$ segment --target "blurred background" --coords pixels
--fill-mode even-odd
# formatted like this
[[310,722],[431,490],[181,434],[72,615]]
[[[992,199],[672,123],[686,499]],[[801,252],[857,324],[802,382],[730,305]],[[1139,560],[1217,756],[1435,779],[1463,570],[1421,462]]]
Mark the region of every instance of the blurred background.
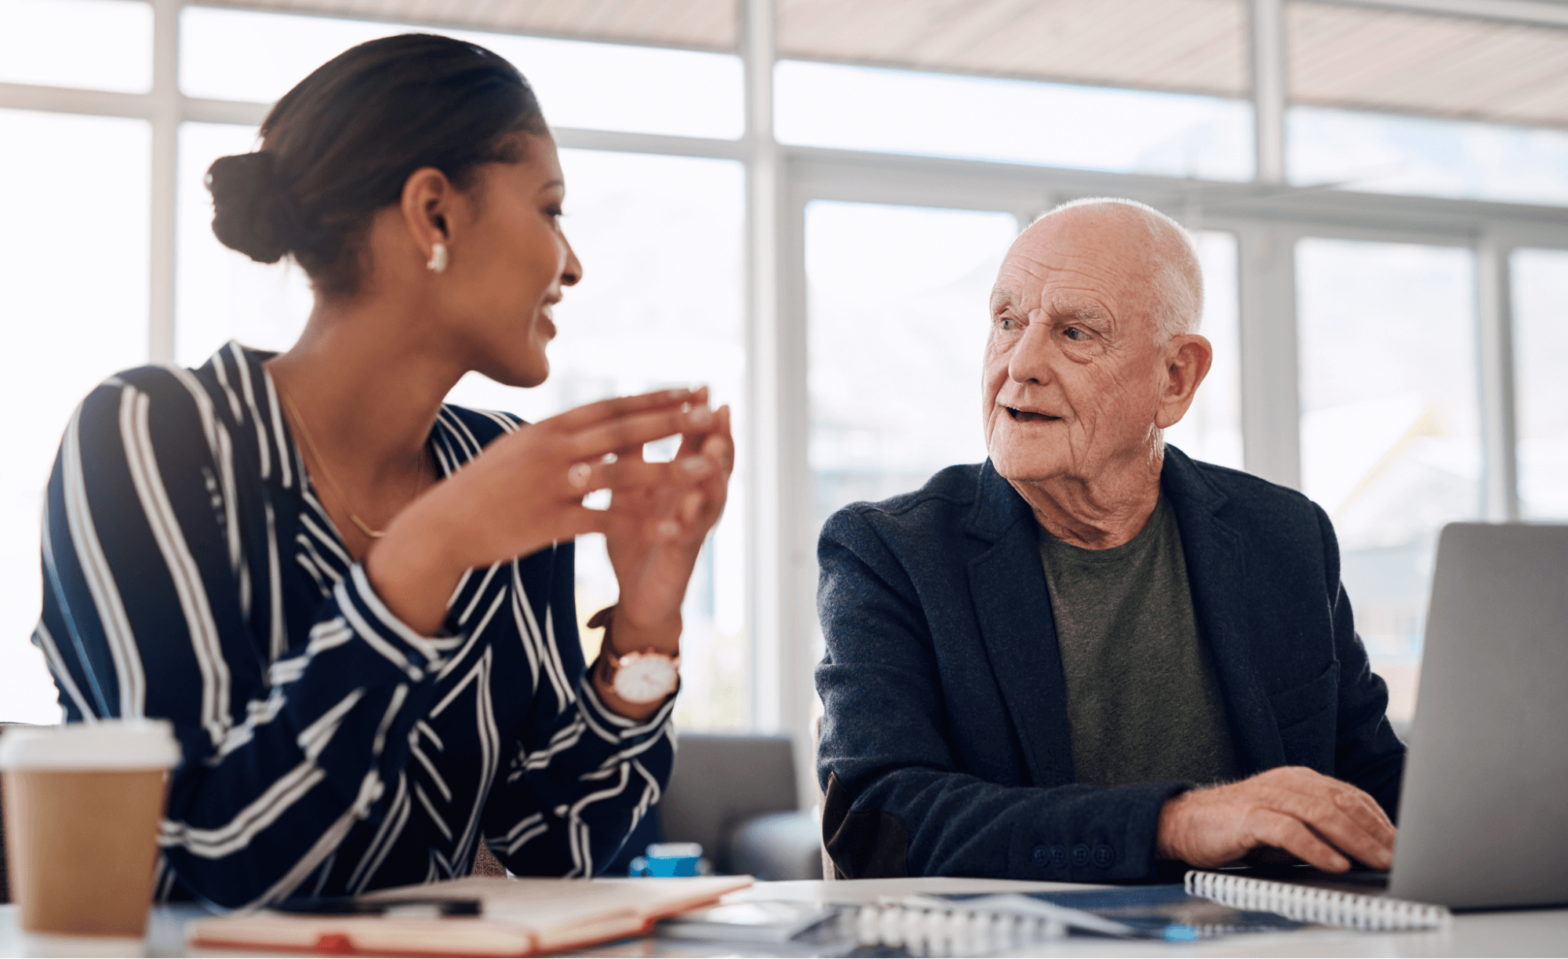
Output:
[[[451,399],[538,418],[597,397],[698,382],[736,407],[742,456],[728,512],[708,546],[686,609],[684,729],[784,733],[809,746],[817,634],[814,544],[822,520],[841,505],[916,488],[940,466],[983,459],[977,394],[988,288],[1018,228],[1059,202],[1088,194],[1136,197],[1172,214],[1198,236],[1209,290],[1204,326],[1217,358],[1195,407],[1167,438],[1188,453],[1304,490],[1334,517],[1360,632],[1392,690],[1395,721],[1412,716],[1436,532],[1448,520],[1568,520],[1568,2],[1554,0],[793,0],[0,0],[0,181],[7,185],[6,224],[0,231],[0,321],[6,338],[0,490],[0,720],[54,722],[60,715],[42,657],[28,642],[40,605],[38,510],[51,462],[73,404],[107,374],[150,361],[197,365],[226,340],[284,349],[304,324],[311,294],[297,267],[258,265],[216,243],[202,174],[215,157],[251,149],[268,105],[320,63],[359,41],[418,28],[468,37],[512,59],[535,84],[560,144],[568,182],[566,228],[586,269],[558,311],[551,380],[532,392],[465,380]],[[581,543],[580,606],[589,612],[614,599],[602,542]]]

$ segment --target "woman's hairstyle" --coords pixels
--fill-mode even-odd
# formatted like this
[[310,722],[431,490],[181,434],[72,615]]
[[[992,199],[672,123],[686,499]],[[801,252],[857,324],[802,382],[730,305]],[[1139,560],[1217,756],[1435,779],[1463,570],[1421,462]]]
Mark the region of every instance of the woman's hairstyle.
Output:
[[209,169],[206,181],[214,201],[213,231],[222,243],[262,263],[273,263],[291,254],[310,276],[319,295],[348,299],[358,292],[362,272],[361,247],[373,213],[400,200],[407,177],[424,166],[439,169],[460,188],[468,188],[480,164],[522,160],[520,133],[544,134],[547,129],[537,99],[523,75],[505,59],[475,44],[434,35],[410,34],[374,40],[352,48],[315,70],[277,102],[261,127],[262,146],[255,152],[219,158]]

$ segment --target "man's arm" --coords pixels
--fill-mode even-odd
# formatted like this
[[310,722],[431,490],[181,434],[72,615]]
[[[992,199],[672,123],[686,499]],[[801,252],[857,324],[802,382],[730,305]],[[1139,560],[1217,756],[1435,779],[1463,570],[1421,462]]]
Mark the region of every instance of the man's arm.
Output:
[[1216,866],[1231,862],[1260,847],[1280,848],[1322,869],[1342,872],[1350,867],[1347,855],[1373,868],[1386,869],[1391,865],[1395,831],[1391,818],[1397,806],[1405,750],[1386,719],[1387,693],[1385,683],[1370,670],[1367,654],[1354,629],[1352,610],[1341,581],[1337,541],[1327,514],[1314,505],[1324,548],[1326,593],[1331,612],[1336,660],[1340,666],[1336,724],[1335,779],[1300,766],[1274,769],[1231,785],[1190,792],[1167,802],[1161,814],[1158,835],[1159,855],[1201,866]]
[[[964,689],[944,688],[925,615],[908,574],[861,516],[846,510],[828,521],[819,546],[821,577],[818,605],[828,649],[816,679],[826,709],[819,757],[819,781],[826,793],[823,828],[827,848],[841,872],[852,878],[895,875],[963,875],[1045,880],[1100,881],[1143,878],[1152,871],[1157,820],[1166,799],[1190,787],[1187,783],[1141,783],[1109,788],[1074,785],[1046,788],[999,785],[960,771],[944,731],[949,710],[965,710]],[[998,728],[997,736],[1012,736],[1010,729]]]
[[1388,696],[1385,682],[1371,671],[1367,653],[1355,630],[1352,609],[1341,580],[1339,550],[1331,522],[1322,509],[1314,506],[1325,547],[1325,580],[1331,604],[1336,656],[1340,666],[1335,767],[1336,777],[1353,784],[1373,796],[1390,819],[1396,816],[1406,749],[1394,733],[1386,715]]

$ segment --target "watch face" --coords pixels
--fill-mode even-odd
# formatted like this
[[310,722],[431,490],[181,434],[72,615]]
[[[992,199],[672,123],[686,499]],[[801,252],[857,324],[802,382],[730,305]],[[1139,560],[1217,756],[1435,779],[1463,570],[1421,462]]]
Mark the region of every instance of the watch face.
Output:
[[613,683],[616,694],[628,702],[641,704],[661,699],[675,690],[677,682],[677,669],[673,660],[667,656],[644,653],[632,653],[622,658],[620,667],[615,674]]

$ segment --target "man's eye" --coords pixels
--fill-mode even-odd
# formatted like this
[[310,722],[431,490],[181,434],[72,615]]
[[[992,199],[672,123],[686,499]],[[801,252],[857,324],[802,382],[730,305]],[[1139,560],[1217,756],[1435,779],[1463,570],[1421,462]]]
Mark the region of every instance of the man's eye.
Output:
[[1069,327],[1065,330],[1064,335],[1071,340],[1077,341],[1081,341],[1089,339],[1089,334],[1081,329],[1076,327]]
[[1005,331],[1013,331],[1017,326],[1017,322],[1013,317],[1003,316],[998,318],[997,323],[1000,328]]

